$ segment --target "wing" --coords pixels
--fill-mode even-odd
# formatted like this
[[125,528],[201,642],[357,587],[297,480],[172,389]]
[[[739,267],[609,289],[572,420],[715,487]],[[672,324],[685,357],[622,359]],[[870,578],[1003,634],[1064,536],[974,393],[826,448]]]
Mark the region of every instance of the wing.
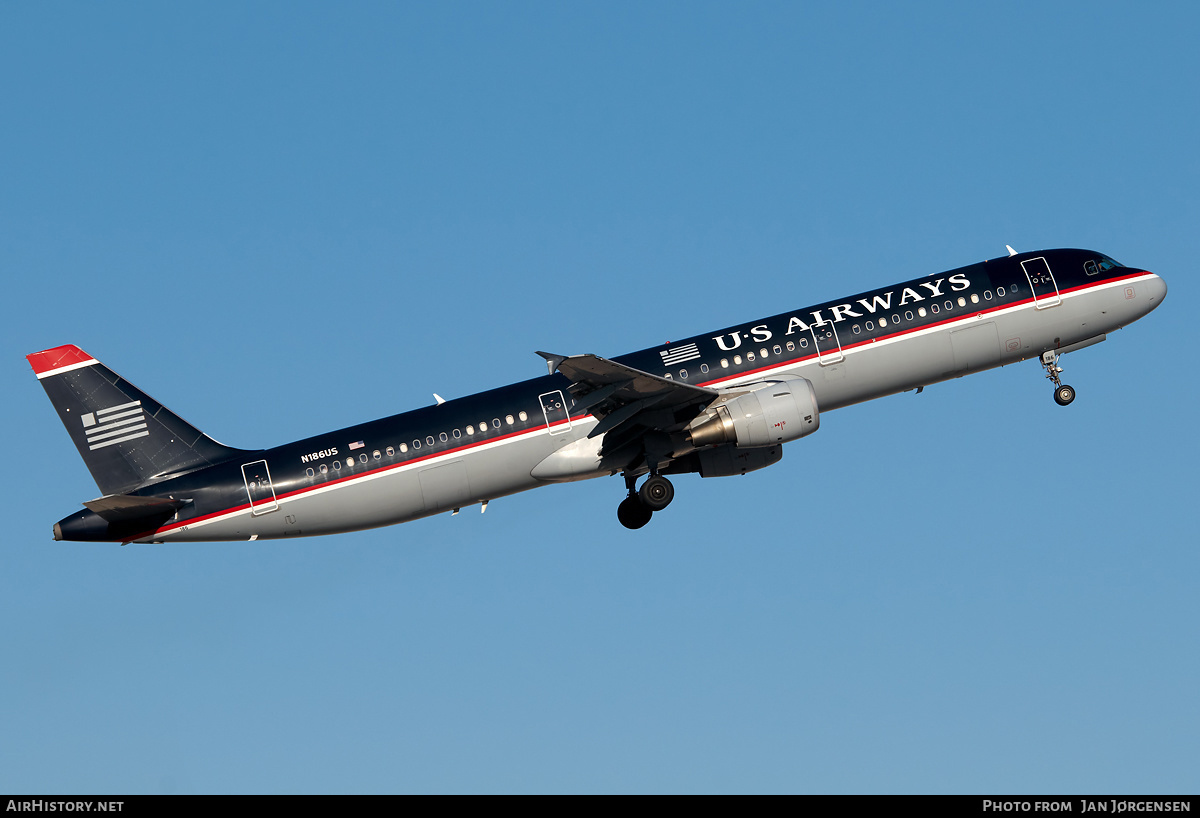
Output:
[[572,383],[567,389],[575,400],[574,411],[588,411],[601,421],[589,434],[589,438],[605,436],[601,456],[625,463],[627,469],[645,468],[655,470],[670,461],[674,452],[682,442],[682,432],[706,407],[725,396],[715,390],[691,385],[658,376],[593,355],[559,356],[544,352],[537,353],[548,361],[549,371],[563,373]]

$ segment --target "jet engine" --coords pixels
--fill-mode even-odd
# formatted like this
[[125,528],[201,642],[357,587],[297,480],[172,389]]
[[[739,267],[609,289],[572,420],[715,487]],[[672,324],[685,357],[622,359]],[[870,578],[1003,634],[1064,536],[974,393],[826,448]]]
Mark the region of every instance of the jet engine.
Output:
[[805,378],[794,377],[764,383],[747,394],[741,394],[717,405],[696,420],[686,432],[690,443],[697,448],[729,444],[742,448],[764,447],[797,439],[816,431],[819,426],[819,414],[814,391],[811,382]]

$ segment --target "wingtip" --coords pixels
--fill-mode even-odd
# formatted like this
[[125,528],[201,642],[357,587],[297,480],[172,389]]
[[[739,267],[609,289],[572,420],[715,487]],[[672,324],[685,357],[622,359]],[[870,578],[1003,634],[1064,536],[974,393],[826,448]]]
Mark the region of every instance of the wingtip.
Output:
[[560,364],[569,357],[541,351],[536,351],[536,354],[543,358],[547,362],[548,374],[554,374]]

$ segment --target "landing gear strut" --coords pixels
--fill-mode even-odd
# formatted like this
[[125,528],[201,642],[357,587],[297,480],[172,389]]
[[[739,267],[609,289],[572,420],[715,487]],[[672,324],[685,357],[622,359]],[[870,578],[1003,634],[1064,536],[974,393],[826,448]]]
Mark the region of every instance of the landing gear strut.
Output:
[[1054,394],[1054,401],[1061,406],[1069,405],[1075,399],[1076,393],[1072,387],[1061,382],[1060,375],[1063,371],[1062,367],[1058,366],[1060,355],[1054,351],[1047,351],[1041,355],[1041,365],[1046,371],[1046,377],[1052,381],[1055,387]]
[[659,475],[651,475],[643,484],[639,491],[634,488],[636,478],[626,472],[625,479],[628,495],[618,506],[617,515],[622,525],[630,529],[638,529],[648,524],[654,511],[660,511],[668,506],[674,497],[674,489],[669,480]]

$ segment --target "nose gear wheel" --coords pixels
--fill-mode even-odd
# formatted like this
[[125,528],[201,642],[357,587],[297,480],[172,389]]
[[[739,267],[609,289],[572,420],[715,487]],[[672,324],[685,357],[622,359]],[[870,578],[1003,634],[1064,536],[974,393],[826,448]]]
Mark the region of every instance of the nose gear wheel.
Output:
[[1060,376],[1064,369],[1057,364],[1061,356],[1057,352],[1047,351],[1041,357],[1040,362],[1046,373],[1046,377],[1051,380],[1055,387],[1054,394],[1054,401],[1061,406],[1069,405],[1075,399],[1076,393],[1072,386],[1062,384]]

